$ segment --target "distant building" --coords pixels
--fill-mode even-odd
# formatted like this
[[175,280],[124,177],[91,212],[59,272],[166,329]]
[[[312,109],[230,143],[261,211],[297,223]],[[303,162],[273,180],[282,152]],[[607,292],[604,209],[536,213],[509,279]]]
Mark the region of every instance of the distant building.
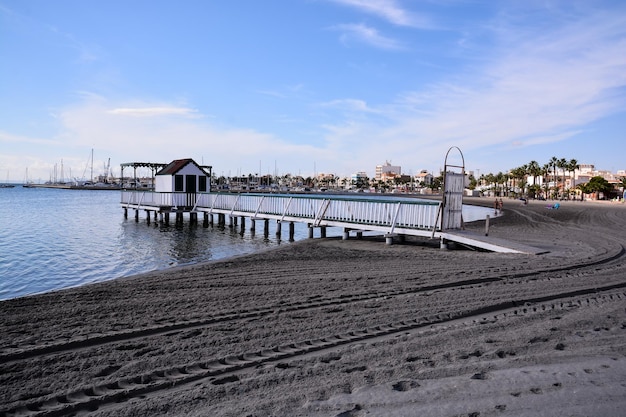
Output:
[[401,175],[401,166],[394,166],[388,161],[386,161],[385,164],[376,166],[375,175],[375,181],[385,181],[389,179],[393,179]]
[[364,172],[358,172],[351,175],[351,181],[350,188],[361,188],[369,185],[369,178],[368,178],[366,173]]
[[419,174],[415,175],[415,182],[418,184],[423,184],[424,186],[428,186],[432,184],[434,176],[431,174],[426,170],[422,170]]

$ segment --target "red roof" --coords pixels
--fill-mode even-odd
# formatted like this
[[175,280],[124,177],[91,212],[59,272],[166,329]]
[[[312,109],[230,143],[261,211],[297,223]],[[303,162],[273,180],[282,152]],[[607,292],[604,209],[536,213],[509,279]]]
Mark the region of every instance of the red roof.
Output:
[[154,175],[173,175],[190,163],[195,165],[199,169],[203,172],[205,171],[193,161],[194,160],[189,158],[185,159],[174,160]]

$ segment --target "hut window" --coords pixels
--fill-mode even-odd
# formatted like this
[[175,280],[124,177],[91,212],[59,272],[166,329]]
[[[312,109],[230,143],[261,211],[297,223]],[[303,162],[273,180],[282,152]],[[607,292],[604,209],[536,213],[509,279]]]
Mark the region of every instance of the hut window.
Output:
[[206,192],[207,190],[207,177],[205,176],[199,176],[199,191],[202,192]]
[[184,176],[182,175],[175,175],[174,178],[175,181],[174,186],[174,191],[176,192],[180,192],[184,191],[184,182],[183,180]]

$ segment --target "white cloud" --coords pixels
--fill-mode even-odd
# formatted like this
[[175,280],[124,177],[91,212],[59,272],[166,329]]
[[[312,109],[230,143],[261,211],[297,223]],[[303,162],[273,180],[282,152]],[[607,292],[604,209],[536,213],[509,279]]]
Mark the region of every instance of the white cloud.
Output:
[[430,28],[432,26],[428,19],[422,16],[419,16],[404,9],[399,6],[396,1],[392,0],[333,0],[334,2],[358,9],[365,13],[377,16],[395,25],[402,26],[408,26],[424,28]]
[[364,100],[354,99],[339,99],[319,104],[323,107],[334,108],[344,110],[352,112],[375,113],[379,113],[379,111],[369,107]]
[[[359,154],[364,148],[377,159],[406,160],[406,155],[416,155],[416,163],[442,165],[439,161],[430,161],[433,155],[444,155],[449,146],[458,146],[464,151],[475,152],[516,147],[533,146],[562,141],[580,133],[584,126],[626,108],[626,53],[626,16],[600,13],[551,31],[525,31],[515,27],[499,28],[499,47],[490,52],[480,68],[476,62],[471,70],[419,91],[409,91],[399,94],[396,103],[376,106],[386,124],[375,124],[370,121],[343,121],[327,127],[327,141],[337,146],[358,144]],[[339,105],[367,109],[363,101],[353,99],[330,102]],[[369,162],[366,155],[361,162],[365,166]]]
[[[267,163],[277,161],[283,173],[286,169],[292,172],[302,165],[301,160],[327,160],[333,157],[328,151],[311,145],[290,143],[270,133],[261,132],[251,129],[229,127],[209,122],[206,118],[192,117],[171,117],[198,113],[181,107],[179,111],[171,111],[176,106],[147,106],[139,108],[130,108],[112,105],[105,100],[98,99],[80,102],[59,112],[59,119],[62,124],[62,135],[66,143],[76,148],[95,148],[99,155],[110,156],[114,164],[136,161],[168,162],[173,159],[190,157],[215,167],[216,171],[231,170],[234,176],[237,169],[254,170],[262,159]],[[170,109],[167,111],[154,111],[154,109]],[[151,117],[127,117],[125,116],[147,116]],[[112,113],[111,108],[119,110]],[[128,109],[132,111],[118,111]]]
[[116,108],[108,111],[109,114],[132,116],[145,117],[158,117],[170,115],[186,116],[198,114],[196,110],[184,107],[137,107],[133,108]]
[[394,50],[405,49],[402,43],[394,39],[383,36],[374,28],[361,24],[341,24],[330,28],[342,32],[340,39],[345,45],[349,45],[353,41],[364,43],[381,49]]
[[53,140],[49,139],[37,138],[20,135],[11,134],[10,132],[0,131],[0,142],[11,144],[21,144],[44,145],[56,145],[60,142]]

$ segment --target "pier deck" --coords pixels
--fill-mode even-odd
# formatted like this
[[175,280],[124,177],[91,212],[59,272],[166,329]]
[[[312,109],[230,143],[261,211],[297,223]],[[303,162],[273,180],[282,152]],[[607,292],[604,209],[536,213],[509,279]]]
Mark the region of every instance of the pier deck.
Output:
[[393,237],[414,236],[452,241],[468,246],[496,252],[519,253],[540,253],[539,250],[464,232],[460,220],[456,228],[441,229],[441,224],[450,224],[442,221],[441,202],[412,199],[359,198],[341,195],[240,194],[222,193],[171,193],[122,190],[121,203],[127,216],[127,209],[134,209],[136,221],[140,210],[146,211],[149,222],[151,212],[155,216],[160,215],[162,221],[169,222],[169,215],[174,213],[177,222],[182,220],[183,213],[189,213],[191,221],[197,221],[198,213],[204,216],[203,225],[213,224],[213,215],[218,215],[218,223],[224,224],[228,215],[232,225],[233,219],[242,218],[242,224],[248,217],[252,222],[252,230],[256,220],[275,220],[280,227],[280,223],[289,223],[292,234],[294,222],[306,223],[309,227],[309,237],[313,237],[313,228],[320,228],[323,238],[327,227],[336,227],[343,228],[343,238],[348,240],[350,232],[362,233],[368,231],[379,232],[385,235],[388,244],[392,243]]

